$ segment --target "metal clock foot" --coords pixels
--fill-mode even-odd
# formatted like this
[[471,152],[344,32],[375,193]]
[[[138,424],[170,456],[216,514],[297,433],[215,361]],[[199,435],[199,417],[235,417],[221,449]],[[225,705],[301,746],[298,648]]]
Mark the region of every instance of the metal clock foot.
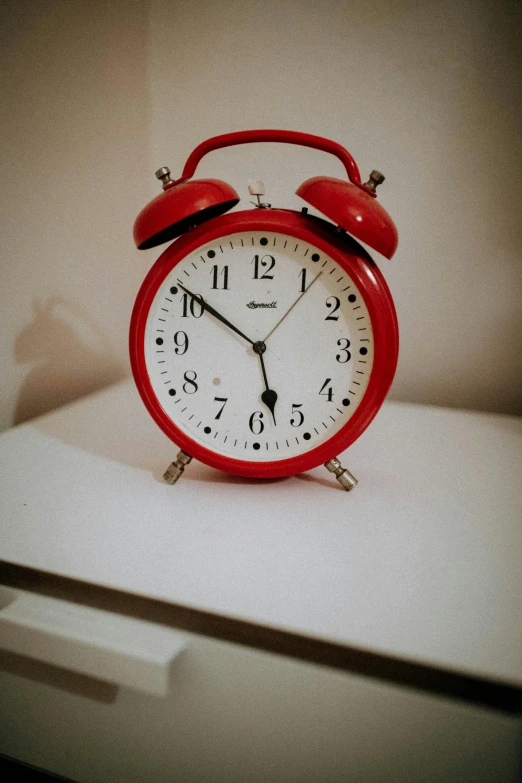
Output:
[[177,455],[176,460],[169,465],[163,476],[164,480],[171,485],[175,484],[182,475],[186,465],[188,465],[193,458],[182,450],[180,450]]
[[335,475],[337,480],[343,488],[344,490],[349,491],[357,485],[358,481],[347,469],[344,469],[340,462],[336,457],[324,464],[326,468]]

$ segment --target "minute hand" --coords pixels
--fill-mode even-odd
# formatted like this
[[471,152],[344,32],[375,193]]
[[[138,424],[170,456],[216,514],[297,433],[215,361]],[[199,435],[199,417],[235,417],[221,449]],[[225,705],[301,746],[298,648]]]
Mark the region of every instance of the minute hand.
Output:
[[202,299],[199,298],[185,287],[178,279],[178,284],[185,292],[202,306],[202,308],[208,312],[252,345],[254,345],[254,341],[249,338],[222,315],[218,312],[210,305]]

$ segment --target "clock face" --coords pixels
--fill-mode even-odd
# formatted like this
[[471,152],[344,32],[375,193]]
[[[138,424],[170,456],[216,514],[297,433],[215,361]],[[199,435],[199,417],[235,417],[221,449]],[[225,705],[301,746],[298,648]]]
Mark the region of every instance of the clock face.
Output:
[[359,288],[348,272],[323,250],[306,241],[270,229],[225,234],[189,252],[175,265],[159,285],[147,314],[144,341],[144,360],[152,389],[163,412],[187,438],[219,456],[252,462],[276,462],[301,455],[327,442],[347,424],[361,403],[370,380],[374,357],[373,331],[369,311]]

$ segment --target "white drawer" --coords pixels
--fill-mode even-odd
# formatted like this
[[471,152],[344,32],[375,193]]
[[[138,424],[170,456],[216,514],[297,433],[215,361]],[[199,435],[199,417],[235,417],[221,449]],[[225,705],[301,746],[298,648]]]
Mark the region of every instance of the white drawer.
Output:
[[516,783],[518,768],[520,721],[500,714],[374,682],[370,680],[225,643],[192,636],[187,648],[171,668],[167,694],[164,698],[101,682],[11,654],[3,656],[0,752],[84,783],[196,783],[347,783],[492,783]]

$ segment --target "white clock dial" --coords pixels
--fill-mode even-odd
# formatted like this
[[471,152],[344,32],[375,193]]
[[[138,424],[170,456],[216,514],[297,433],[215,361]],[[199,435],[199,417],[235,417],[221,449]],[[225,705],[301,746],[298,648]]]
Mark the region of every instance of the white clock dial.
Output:
[[[371,321],[363,297],[348,273],[323,251],[306,242],[278,232],[251,231],[222,236],[187,255],[171,271],[160,286],[148,313],[145,337],[145,359],[152,387],[167,416],[189,437],[217,454],[245,461],[277,461],[300,455],[327,441],[347,423],[362,400],[369,381],[373,363],[373,337]],[[205,310],[194,298],[195,294],[216,312]]]

